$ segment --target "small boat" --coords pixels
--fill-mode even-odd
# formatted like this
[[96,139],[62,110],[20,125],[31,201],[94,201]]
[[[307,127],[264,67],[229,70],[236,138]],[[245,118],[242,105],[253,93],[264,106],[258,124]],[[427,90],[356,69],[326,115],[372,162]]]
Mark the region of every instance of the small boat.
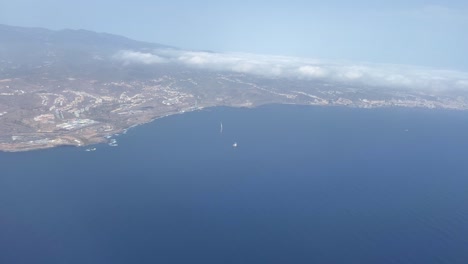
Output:
[[118,146],[117,141],[116,139],[110,139],[109,143],[107,144],[112,147],[117,147]]
[[235,148],[237,148],[238,145],[237,142],[234,142],[232,146]]
[[87,148],[85,151],[89,152],[96,151],[96,148]]

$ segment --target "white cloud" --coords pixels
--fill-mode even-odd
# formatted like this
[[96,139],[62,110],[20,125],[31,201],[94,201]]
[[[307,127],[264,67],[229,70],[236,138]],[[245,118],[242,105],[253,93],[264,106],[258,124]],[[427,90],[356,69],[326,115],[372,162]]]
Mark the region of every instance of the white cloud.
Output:
[[460,80],[456,82],[457,89],[458,88],[464,89],[468,90],[468,79],[466,80]]
[[123,50],[114,55],[114,58],[123,61],[127,63],[133,63],[154,64],[163,63],[167,62],[165,59],[157,55],[150,53],[144,53],[135,51],[127,50]]
[[364,74],[365,71],[366,73],[366,69],[357,66],[353,66],[351,67],[350,67],[343,72],[343,76],[348,79],[352,80],[356,80],[362,78]]
[[325,77],[327,73],[326,70],[321,67],[317,66],[306,65],[298,68],[298,72],[304,76],[306,77],[319,78]]
[[434,91],[440,91],[456,89],[468,91],[468,73],[463,72],[440,70],[412,66],[362,63],[346,63],[328,62],[311,59],[281,56],[271,56],[240,53],[216,53],[188,51],[169,49],[163,49],[148,53],[126,50],[117,53],[113,58],[121,61],[125,64],[136,63],[151,64],[174,63],[190,67],[212,70],[251,74],[268,77],[279,77],[329,81],[347,84],[362,84],[375,87],[417,89],[424,89]]

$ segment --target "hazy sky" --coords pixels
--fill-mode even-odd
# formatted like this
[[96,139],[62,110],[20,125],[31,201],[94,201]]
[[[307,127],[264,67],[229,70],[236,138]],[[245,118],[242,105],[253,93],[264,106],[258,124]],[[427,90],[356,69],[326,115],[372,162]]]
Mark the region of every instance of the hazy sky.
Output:
[[325,59],[418,65],[461,70],[468,70],[468,0],[431,1],[411,0],[377,1],[366,0],[346,1],[302,1],[298,0],[278,1],[221,1],[205,0],[189,1],[177,0],[165,1],[135,0],[131,1],[91,0],[70,1],[60,0],[0,0],[0,23],[12,25],[45,27],[53,29],[80,28],[123,35],[136,39],[171,45],[187,49],[194,49],[243,52],[308,57]]

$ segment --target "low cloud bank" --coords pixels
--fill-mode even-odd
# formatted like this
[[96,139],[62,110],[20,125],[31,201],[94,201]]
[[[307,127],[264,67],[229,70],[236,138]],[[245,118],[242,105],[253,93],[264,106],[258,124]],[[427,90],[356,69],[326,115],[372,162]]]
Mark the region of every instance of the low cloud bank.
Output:
[[359,64],[328,62],[316,60],[282,56],[271,56],[240,53],[217,53],[188,51],[165,49],[167,50],[156,50],[151,53],[127,50],[118,51],[113,58],[127,64],[135,63],[148,65],[153,64],[175,63],[191,67],[221,71],[226,71],[258,75],[268,77],[279,77],[329,81],[373,86],[376,87],[397,88],[417,89],[429,91],[463,90],[468,92],[468,73],[455,71],[438,70],[411,66],[379,64]]
[[115,54],[114,57],[115,58],[122,61],[126,64],[134,63],[151,64],[163,63],[170,62],[165,59],[155,54],[139,52],[137,51],[126,50],[122,50]]

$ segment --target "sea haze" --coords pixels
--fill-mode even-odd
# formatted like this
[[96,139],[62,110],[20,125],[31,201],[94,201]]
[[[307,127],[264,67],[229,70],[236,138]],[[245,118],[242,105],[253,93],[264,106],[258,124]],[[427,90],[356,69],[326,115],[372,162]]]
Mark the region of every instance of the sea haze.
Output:
[[0,263],[294,263],[466,263],[468,257],[468,117],[465,112],[415,109],[361,109],[280,105],[272,105],[251,109],[215,108],[167,117],[133,129],[117,138],[119,146],[96,145],[97,151],[87,153],[84,148],[67,147],[20,153],[0,153]]

